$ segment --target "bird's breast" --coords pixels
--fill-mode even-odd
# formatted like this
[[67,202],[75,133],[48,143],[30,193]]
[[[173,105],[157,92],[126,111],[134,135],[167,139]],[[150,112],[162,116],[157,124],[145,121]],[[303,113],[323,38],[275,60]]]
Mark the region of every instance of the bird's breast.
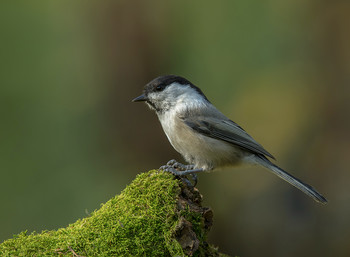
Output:
[[195,131],[184,123],[178,116],[174,115],[159,116],[160,122],[167,137],[174,149],[182,155],[187,162],[196,166],[196,168],[202,168],[205,170],[211,170],[217,167],[238,164],[240,161],[242,151],[233,145],[226,142],[203,135]]

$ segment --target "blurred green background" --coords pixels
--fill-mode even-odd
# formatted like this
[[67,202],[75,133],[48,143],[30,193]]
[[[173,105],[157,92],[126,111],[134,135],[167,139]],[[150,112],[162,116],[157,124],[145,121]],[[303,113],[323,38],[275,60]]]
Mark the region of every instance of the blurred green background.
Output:
[[350,147],[350,18],[350,2],[338,0],[236,1],[93,1],[79,0],[75,1],[3,1],[0,5],[1,46],[0,51],[0,197],[1,202],[0,223],[0,242],[23,230],[34,231],[57,229],[85,216],[124,188],[139,173],[160,166],[171,158],[182,159],[171,147],[162,131],[155,114],[142,104],[131,103],[132,98],[138,96],[147,82],[162,74],[177,74],[185,77],[200,87],[219,109],[239,124],[277,158],[279,165],[315,187],[329,199],[328,206],[322,206],[261,168],[245,168],[231,169],[200,175],[198,187],[204,196],[205,205],[214,209],[214,224],[209,240],[227,254],[245,256],[350,256],[350,176],[349,169]]

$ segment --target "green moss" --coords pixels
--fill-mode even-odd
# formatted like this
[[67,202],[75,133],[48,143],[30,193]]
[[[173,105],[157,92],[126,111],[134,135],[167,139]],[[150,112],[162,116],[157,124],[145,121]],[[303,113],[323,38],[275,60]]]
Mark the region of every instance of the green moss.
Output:
[[197,212],[192,211],[191,208],[184,208],[180,211],[178,202],[183,190],[179,181],[175,179],[173,175],[154,170],[139,175],[122,193],[102,205],[100,209],[93,212],[89,217],[79,220],[65,228],[54,231],[44,231],[40,234],[23,232],[0,244],[0,256],[81,256],[183,256],[188,253],[178,241],[177,236],[181,220],[189,221],[202,247],[196,249],[196,256],[205,249],[215,252],[214,248],[210,247],[203,241],[206,234],[204,230],[203,217]]

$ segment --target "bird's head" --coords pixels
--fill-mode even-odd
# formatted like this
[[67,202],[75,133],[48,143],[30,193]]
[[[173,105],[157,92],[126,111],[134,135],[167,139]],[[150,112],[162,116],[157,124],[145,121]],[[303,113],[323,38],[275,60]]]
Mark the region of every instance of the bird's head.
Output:
[[134,102],[145,101],[151,109],[155,110],[158,114],[167,112],[167,111],[180,106],[189,106],[210,103],[206,97],[201,90],[186,79],[182,77],[174,75],[164,75],[156,78],[144,86],[143,94],[136,98],[132,100]]

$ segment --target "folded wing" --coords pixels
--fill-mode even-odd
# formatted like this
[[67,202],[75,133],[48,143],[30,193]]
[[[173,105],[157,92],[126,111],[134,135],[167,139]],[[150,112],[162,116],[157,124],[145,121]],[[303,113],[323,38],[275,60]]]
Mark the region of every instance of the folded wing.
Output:
[[196,131],[206,136],[233,144],[245,150],[253,153],[267,156],[273,159],[276,159],[268,152],[247,133],[239,126],[234,122],[230,120],[224,120],[213,117],[195,116],[197,117],[184,117],[183,119],[185,123],[191,128]]

